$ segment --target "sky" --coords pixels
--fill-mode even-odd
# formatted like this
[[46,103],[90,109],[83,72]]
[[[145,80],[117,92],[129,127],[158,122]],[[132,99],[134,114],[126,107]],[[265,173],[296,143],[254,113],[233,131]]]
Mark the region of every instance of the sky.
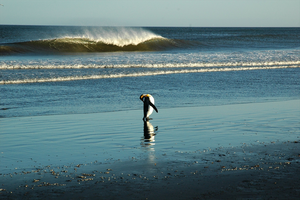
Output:
[[0,25],[64,25],[87,26],[134,26],[145,27],[149,26],[198,27],[300,27],[300,0],[0,0]]

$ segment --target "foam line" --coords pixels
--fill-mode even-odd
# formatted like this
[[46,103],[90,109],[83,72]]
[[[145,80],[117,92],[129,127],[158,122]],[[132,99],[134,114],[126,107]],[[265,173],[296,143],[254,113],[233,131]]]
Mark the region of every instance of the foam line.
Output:
[[185,68],[202,67],[235,67],[239,66],[243,67],[268,66],[294,65],[299,65],[300,61],[277,62],[275,61],[273,62],[238,62],[216,63],[175,63],[153,64],[130,64],[120,65],[122,64],[116,65],[97,65],[93,64],[87,65],[80,64],[76,65],[11,65],[3,64],[0,66],[0,70],[26,69],[86,69],[113,68],[182,68],[187,67]]
[[170,74],[191,73],[195,73],[216,72],[220,72],[237,71],[258,70],[270,70],[274,69],[295,68],[300,68],[300,66],[298,65],[291,65],[289,66],[276,66],[268,67],[270,66],[262,67],[249,67],[227,68],[217,68],[201,69],[179,70],[155,71],[157,72],[144,72],[127,74],[123,74],[101,75],[82,76],[66,77],[60,77],[41,79],[32,79],[18,80],[0,81],[0,84],[15,84],[36,83],[48,82],[69,81],[81,80],[96,79],[114,78],[133,77],[147,76],[164,75]]

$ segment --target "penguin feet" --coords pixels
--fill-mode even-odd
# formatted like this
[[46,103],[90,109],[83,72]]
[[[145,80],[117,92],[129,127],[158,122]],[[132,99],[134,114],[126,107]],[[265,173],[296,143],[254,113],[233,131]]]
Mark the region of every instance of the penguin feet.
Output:
[[143,121],[148,121],[153,119],[154,118],[145,117],[144,116]]

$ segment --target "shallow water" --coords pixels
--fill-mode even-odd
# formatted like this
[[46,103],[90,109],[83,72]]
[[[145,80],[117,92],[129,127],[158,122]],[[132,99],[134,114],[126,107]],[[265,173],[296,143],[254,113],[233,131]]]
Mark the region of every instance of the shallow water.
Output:
[[64,114],[75,114],[133,110],[137,110],[142,109],[142,103],[138,97],[144,93],[149,93],[153,95],[158,109],[191,106],[223,105],[230,104],[260,102],[267,102],[298,99],[300,95],[300,87],[299,83],[300,73],[300,68],[290,69],[254,70],[248,71],[197,73],[175,74],[152,76],[89,80],[43,83],[0,85],[1,94],[1,99],[0,106],[6,110],[0,110],[0,117],[36,116]]
[[1,173],[9,173],[21,171],[28,171],[47,166],[55,167],[62,166],[70,166],[80,164],[88,164],[111,163],[115,161],[144,160],[154,163],[160,160],[180,161],[192,159],[191,157],[213,149],[274,142],[299,140],[299,123],[300,103],[299,99],[281,102],[240,104],[221,106],[210,106],[166,109],[162,109],[157,113],[152,114],[153,118],[150,122],[154,129],[155,134],[150,131],[151,137],[144,132],[144,125],[141,111],[126,111],[90,114],[58,115],[33,117],[2,118],[0,122],[1,126],[1,161],[0,165]]

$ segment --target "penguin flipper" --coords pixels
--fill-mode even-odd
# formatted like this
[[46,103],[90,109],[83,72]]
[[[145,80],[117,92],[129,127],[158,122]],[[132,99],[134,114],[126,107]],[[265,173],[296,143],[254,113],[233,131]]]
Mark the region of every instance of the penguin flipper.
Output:
[[155,105],[149,101],[150,107],[151,105],[158,114],[158,111]]

